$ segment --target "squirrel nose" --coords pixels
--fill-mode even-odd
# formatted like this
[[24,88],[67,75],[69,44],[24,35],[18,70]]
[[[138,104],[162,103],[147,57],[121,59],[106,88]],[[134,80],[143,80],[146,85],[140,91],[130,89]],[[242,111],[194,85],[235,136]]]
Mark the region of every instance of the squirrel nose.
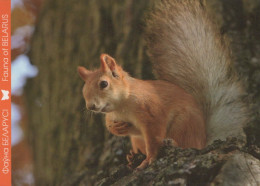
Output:
[[89,106],[89,110],[95,110],[96,108],[95,104],[91,104],[93,105]]

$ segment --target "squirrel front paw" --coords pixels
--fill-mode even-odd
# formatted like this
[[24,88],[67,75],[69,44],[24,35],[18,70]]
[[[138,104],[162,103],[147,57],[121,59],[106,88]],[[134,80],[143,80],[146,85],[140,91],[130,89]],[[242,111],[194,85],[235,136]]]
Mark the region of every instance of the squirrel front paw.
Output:
[[114,123],[108,126],[108,130],[113,134],[119,136],[125,136],[129,134],[129,129],[130,129],[132,125],[130,123],[124,122],[118,122],[114,121]]

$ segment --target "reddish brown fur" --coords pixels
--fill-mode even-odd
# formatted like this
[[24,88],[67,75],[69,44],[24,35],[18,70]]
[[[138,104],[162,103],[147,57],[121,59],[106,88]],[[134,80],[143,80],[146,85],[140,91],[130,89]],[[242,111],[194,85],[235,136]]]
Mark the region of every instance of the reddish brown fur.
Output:
[[[168,82],[159,80],[153,81],[146,81],[140,80],[130,77],[114,62],[116,66],[109,68],[102,59],[101,69],[90,74],[88,70],[88,77],[84,79],[86,83],[83,89],[84,97],[87,103],[91,102],[93,95],[97,99],[105,98],[106,102],[104,105],[108,104],[113,105],[113,109],[106,112],[106,126],[111,133],[120,136],[130,136],[134,153],[138,153],[138,149],[147,156],[146,160],[138,168],[143,168],[155,159],[159,148],[162,144],[163,139],[170,138],[174,140],[178,146],[185,148],[191,147],[200,149],[204,147],[206,143],[206,132],[204,120],[202,112],[191,95],[187,93],[181,88]],[[110,83],[110,88],[114,91],[106,90],[101,90],[96,84],[100,78],[105,79]],[[114,68],[119,70],[116,72],[119,78],[111,76]],[[112,98],[114,94],[118,96],[117,91],[125,96]],[[107,93],[106,91],[110,91],[110,95],[106,99]],[[107,55],[107,59],[112,58]]]
[[[159,2],[155,9],[148,17],[146,34],[148,53],[153,64],[153,68],[160,80],[154,81],[145,81],[132,78],[117,65],[114,59],[105,54],[101,55],[101,68],[95,72],[91,72],[82,67],[78,69],[80,76],[85,80],[86,84],[83,89],[83,93],[87,107],[96,106],[94,111],[106,113],[106,126],[111,133],[121,136],[130,136],[134,153],[141,150],[147,157],[138,168],[143,168],[157,157],[158,148],[162,145],[163,138],[171,138],[179,146],[185,148],[191,147],[201,149],[207,144],[211,144],[216,139],[225,139],[229,136],[243,136],[243,127],[248,119],[248,108],[242,100],[244,90],[233,69],[228,48],[212,24],[199,0],[165,0]],[[99,84],[102,80],[108,81],[108,86],[101,90]]]

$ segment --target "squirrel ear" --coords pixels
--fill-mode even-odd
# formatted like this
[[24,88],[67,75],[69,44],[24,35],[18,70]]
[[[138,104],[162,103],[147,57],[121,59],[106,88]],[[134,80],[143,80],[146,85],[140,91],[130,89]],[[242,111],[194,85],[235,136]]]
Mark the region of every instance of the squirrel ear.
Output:
[[115,58],[113,58],[110,56],[106,54],[101,54],[100,58],[101,62],[101,68],[103,72],[107,72],[109,69],[111,72],[115,72],[117,67],[117,65],[114,59]]
[[86,67],[78,66],[78,69],[77,69],[80,76],[83,80],[86,80],[88,75],[90,74],[90,71],[85,68]]

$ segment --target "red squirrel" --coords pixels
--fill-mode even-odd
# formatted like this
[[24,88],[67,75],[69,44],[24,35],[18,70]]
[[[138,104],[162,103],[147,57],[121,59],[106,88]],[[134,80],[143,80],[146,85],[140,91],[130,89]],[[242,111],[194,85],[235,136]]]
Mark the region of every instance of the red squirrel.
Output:
[[155,72],[159,80],[142,80],[131,77],[117,64],[115,59],[105,53],[100,56],[101,65],[99,69],[91,71],[83,67],[78,67],[78,73],[85,82],[83,89],[83,95],[85,99],[87,108],[95,112],[105,113],[106,117],[106,127],[113,134],[119,136],[130,136],[133,152],[141,151],[147,157],[137,168],[141,170],[155,160],[164,139],[168,138],[173,140],[175,145],[180,147],[201,149],[217,139],[225,139],[229,136],[243,136],[243,127],[246,123],[248,110],[246,104],[242,102],[241,98],[245,93],[233,69],[228,49],[224,41],[216,31],[208,16],[204,7],[198,0],[164,0],[157,4],[147,20],[146,37],[148,52]]

